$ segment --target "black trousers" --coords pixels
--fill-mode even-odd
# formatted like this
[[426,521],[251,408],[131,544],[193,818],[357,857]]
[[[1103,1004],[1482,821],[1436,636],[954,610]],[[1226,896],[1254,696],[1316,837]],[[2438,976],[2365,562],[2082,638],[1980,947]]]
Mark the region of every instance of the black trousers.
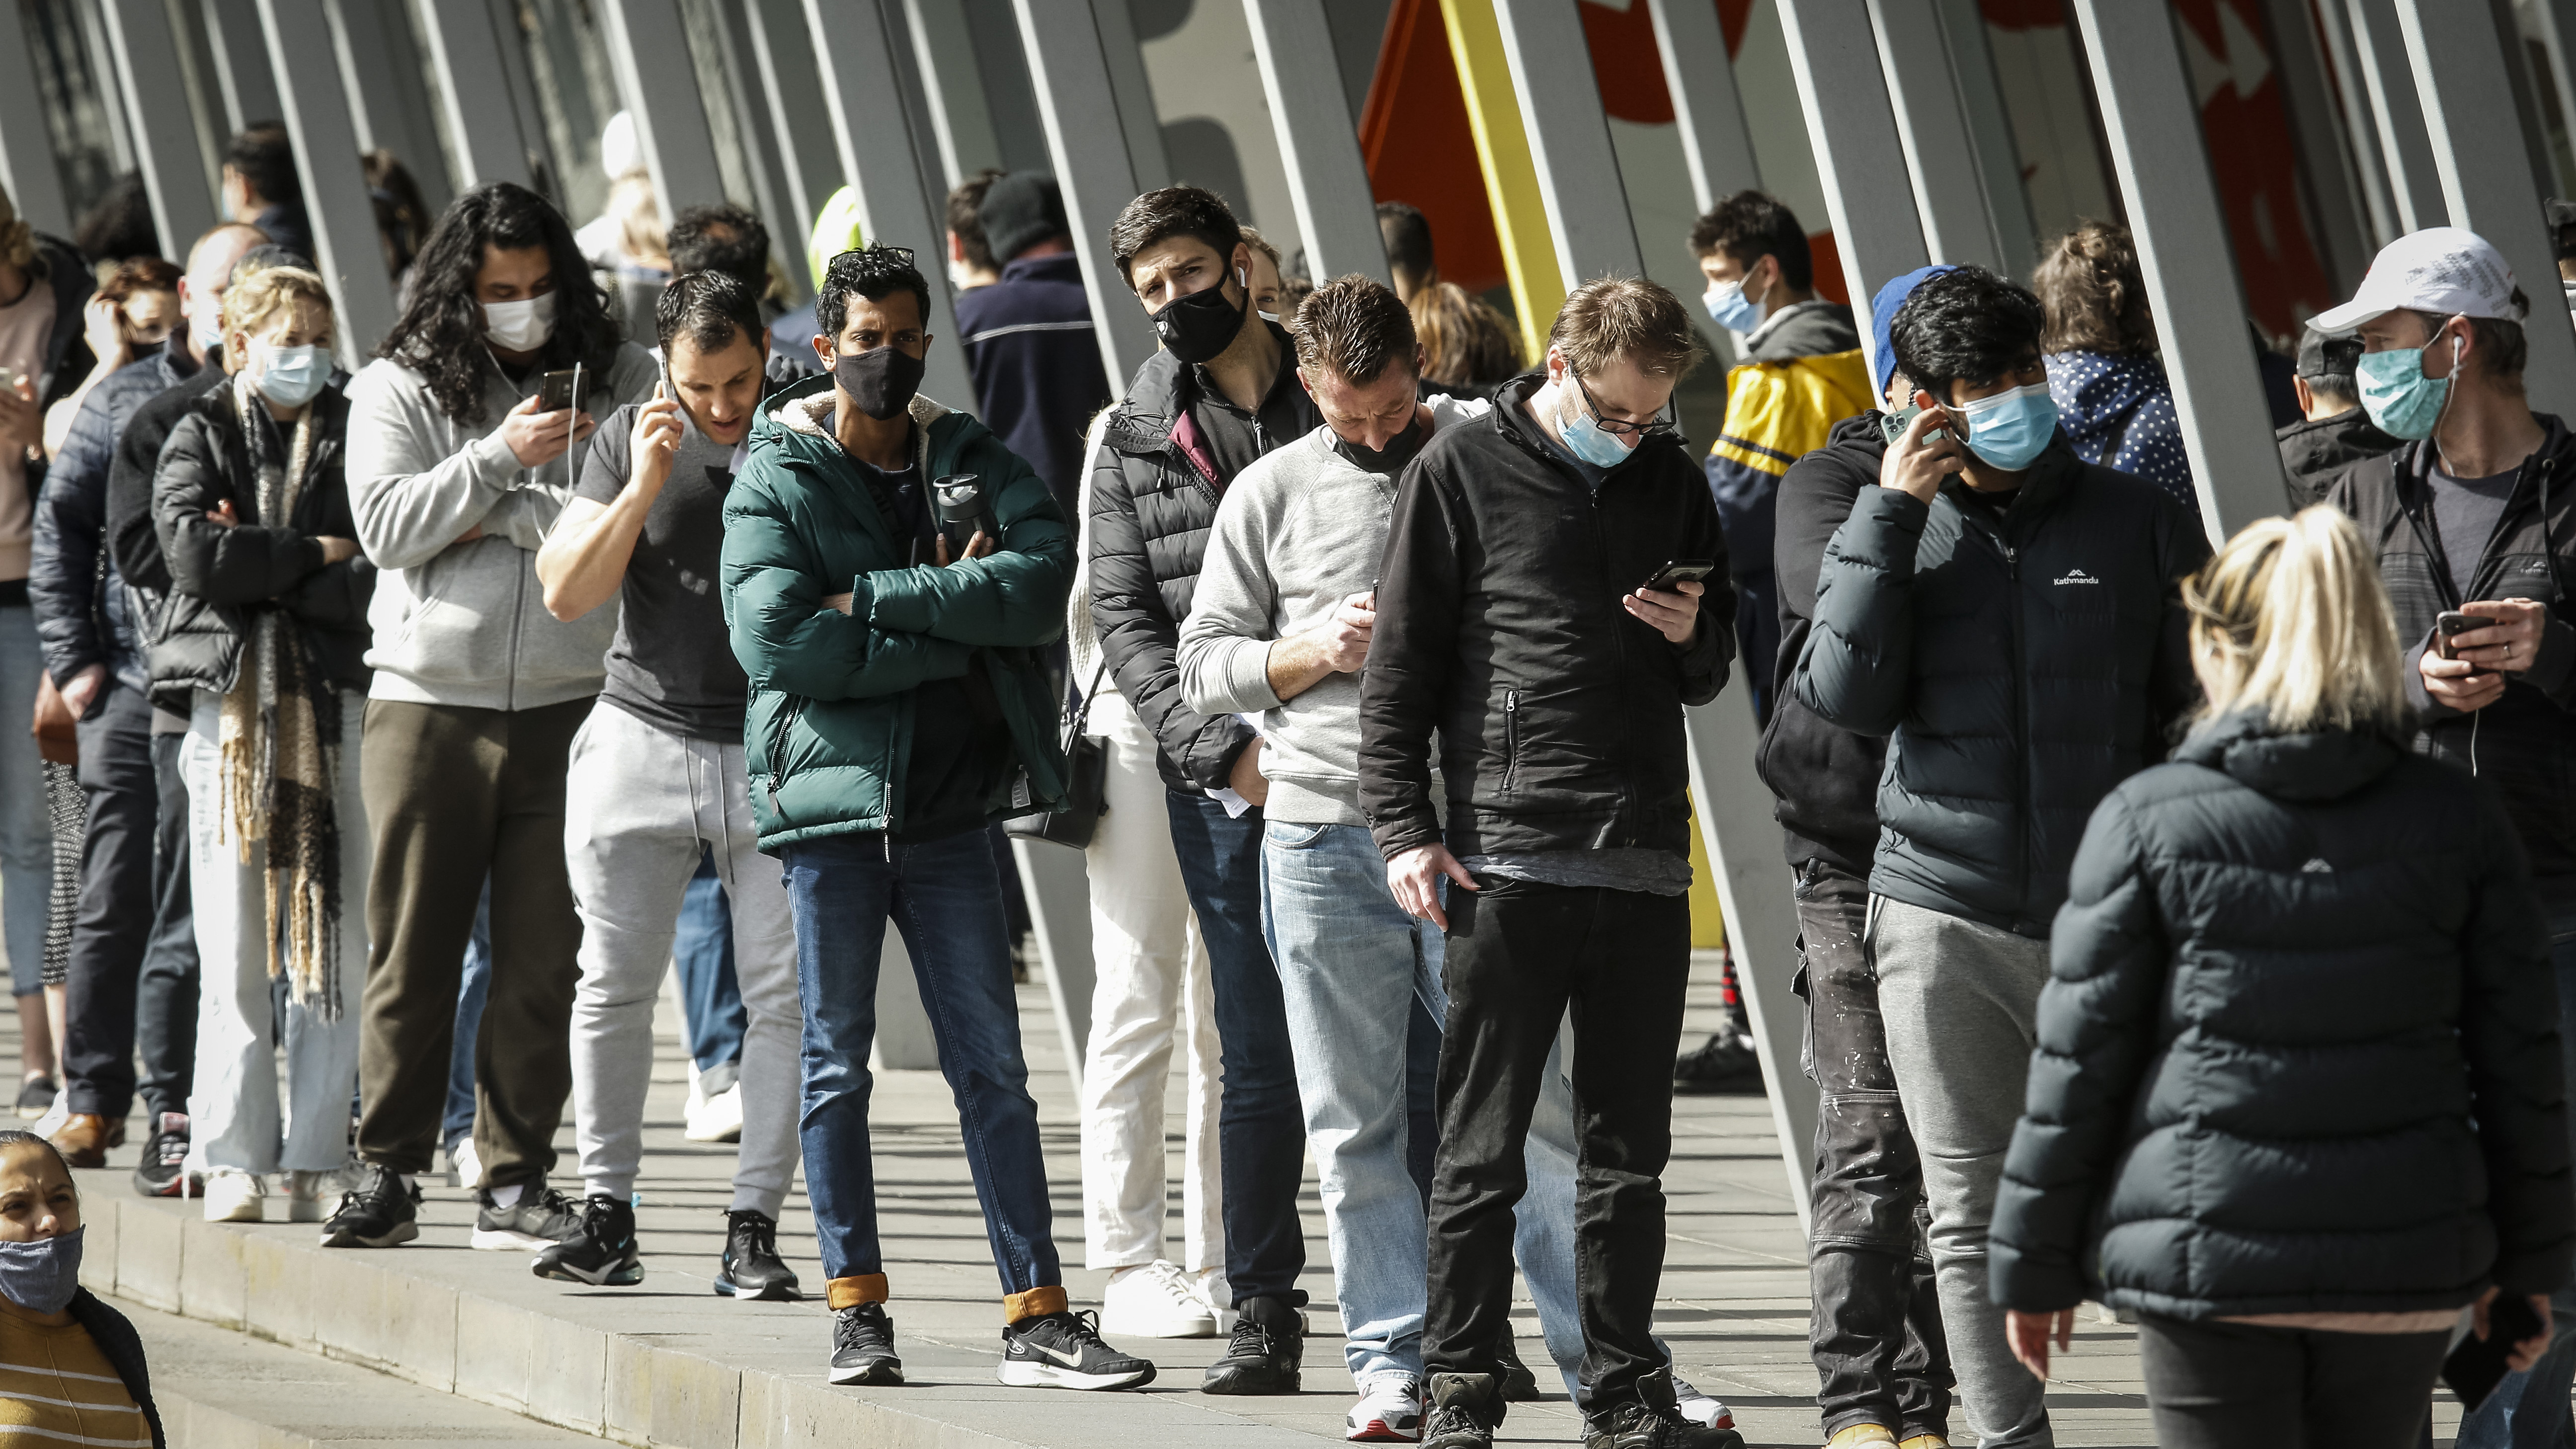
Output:
[[152,880],[153,910],[149,938],[137,987],[135,1032],[141,1065],[140,1093],[157,1129],[160,1113],[186,1113],[193,1079],[199,982],[199,959],[194,935],[188,826],[189,800],[179,761],[184,732],[153,733],[149,746],[158,797]]
[[65,1086],[68,1110],[121,1120],[130,1112],[136,1086],[134,1055],[138,980],[153,920],[153,869],[160,799],[150,749],[151,710],[147,697],[111,678],[97,707],[77,725],[86,825],[66,979]]
[[2413,1449],[2422,1436],[2432,1390],[2448,1346],[2448,1332],[2390,1335],[2313,1331],[2140,1315],[2139,1346],[2155,1437],[2160,1449]]
[[1499,1374],[1498,1348],[1509,1342],[1515,1205],[1526,1190],[1525,1141],[1552,1042],[1570,1006],[1575,1035],[1572,1081],[1577,1144],[1576,1273],[1580,1317],[1587,1344],[1585,1410],[1596,1415],[1636,1401],[1639,1378],[1667,1364],[1650,1327],[1665,1251],[1665,1201],[1660,1180],[1671,1149],[1671,1063],[1677,1052],[1690,957],[1687,897],[1541,884],[1486,876],[1478,893],[1452,889],[1443,977],[1450,1006],[1437,1077],[1441,1130],[1430,1205],[1425,1361],[1431,1372]]
[[1923,1225],[1927,1211],[1920,1161],[1898,1097],[1878,1003],[1877,981],[1863,941],[1869,895],[1864,878],[1826,862],[1810,860],[1800,871],[1795,888],[1802,960],[1798,986],[1808,1005],[1804,1068],[1820,1094],[1811,1183],[1811,1351],[1820,1379],[1819,1405],[1827,1438],[1855,1425],[1878,1424],[1902,1438],[1946,1434],[1953,1384]]

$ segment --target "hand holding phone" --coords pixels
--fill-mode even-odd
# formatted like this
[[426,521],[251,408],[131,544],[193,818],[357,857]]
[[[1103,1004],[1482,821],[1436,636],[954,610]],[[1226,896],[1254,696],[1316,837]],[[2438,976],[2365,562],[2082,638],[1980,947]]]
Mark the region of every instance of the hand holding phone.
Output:
[[1964,449],[1950,432],[1937,425],[1943,415],[1910,402],[1905,408],[1882,416],[1882,430],[1890,439],[1881,463],[1880,486],[1906,493],[1929,506],[1945,479],[1964,470],[1968,460]]
[[1642,591],[1677,592],[1676,586],[1683,581],[1703,582],[1715,571],[1716,565],[1712,560],[1671,560],[1660,567],[1638,588]]
[[2473,629],[2489,627],[2498,621],[2457,610],[2443,610],[2437,616],[2435,631],[2435,647],[2438,657],[2447,660],[2458,658],[2453,640],[2455,636]]

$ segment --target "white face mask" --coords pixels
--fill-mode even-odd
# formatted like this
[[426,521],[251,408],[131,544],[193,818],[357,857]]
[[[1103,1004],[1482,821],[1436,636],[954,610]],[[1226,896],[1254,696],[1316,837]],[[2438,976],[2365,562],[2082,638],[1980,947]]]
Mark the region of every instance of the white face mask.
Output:
[[485,317],[487,338],[494,347],[511,352],[531,352],[544,345],[550,336],[556,312],[556,294],[550,291],[533,298],[482,304]]

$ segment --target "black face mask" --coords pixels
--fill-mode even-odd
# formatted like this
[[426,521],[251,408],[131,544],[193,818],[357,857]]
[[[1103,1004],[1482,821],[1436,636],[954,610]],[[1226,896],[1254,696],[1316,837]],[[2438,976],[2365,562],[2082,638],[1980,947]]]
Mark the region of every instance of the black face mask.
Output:
[[1238,334],[1251,301],[1248,286],[1244,287],[1245,301],[1240,307],[1224,300],[1221,284],[1177,298],[1150,316],[1162,344],[1181,362],[1194,365],[1206,363],[1222,353]]
[[1417,408],[1414,419],[1381,449],[1371,449],[1335,433],[1333,446],[1343,457],[1364,471],[1394,477],[1420,452],[1429,435]]
[[890,344],[863,352],[839,354],[832,372],[837,385],[867,415],[883,422],[901,415],[918,390],[924,373],[924,361]]

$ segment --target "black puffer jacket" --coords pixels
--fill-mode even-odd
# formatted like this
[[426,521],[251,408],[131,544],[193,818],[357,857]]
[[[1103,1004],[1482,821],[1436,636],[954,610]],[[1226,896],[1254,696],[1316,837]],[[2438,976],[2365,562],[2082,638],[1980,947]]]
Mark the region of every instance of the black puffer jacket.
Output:
[[[292,516],[281,524],[259,518],[254,452],[282,464],[293,429],[261,424],[261,439],[248,437],[231,387],[203,395],[190,408],[165,443],[154,489],[154,523],[173,581],[163,626],[151,644],[154,700],[164,708],[186,714],[196,688],[226,694],[236,683],[246,634],[259,609],[282,608],[299,623],[308,658],[326,679],[364,693],[372,676],[363,659],[372,637],[366,616],[376,578],[376,567],[363,555],[325,564],[322,537],[358,537],[343,473],[348,402],[336,384],[313,400],[311,458]],[[239,524],[226,528],[206,516],[229,500]]]
[[2492,791],[2451,767],[2409,756],[2396,738],[2339,731],[2284,735],[2243,714],[2197,731],[2167,764],[2121,784],[2092,817],[2053,939],[2052,979],[2041,994],[2026,1113],[2013,1135],[1991,1229],[1989,1271],[1994,1302],[2034,1313],[2087,1299],[2167,1316],[2437,1310],[2467,1304],[2491,1282],[2516,1295],[2551,1291],[2567,1281],[2576,1232],[2554,972],[2523,857]]
[[1799,700],[1829,724],[1892,738],[1877,801],[1881,835],[1869,883],[1874,894],[2040,938],[2064,896],[2067,869],[2092,809],[2118,781],[2166,755],[2173,728],[2196,699],[2178,586],[2210,553],[2198,521],[2154,483],[2077,460],[2061,433],[2033,465],[1999,529],[1954,477],[1929,506],[1896,489],[1866,488],[1826,553],[1810,632],[1790,683]]
[[[1177,630],[1189,611],[1210,528],[1224,487],[1229,483],[1191,413],[1198,396],[1197,370],[1160,351],[1145,362],[1103,426],[1101,459],[1095,466],[1083,546],[1088,553],[1091,612],[1105,661],[1118,690],[1159,743],[1158,764],[1166,785],[1184,793],[1227,786],[1236,759],[1255,734],[1235,716],[1205,716],[1190,710],[1181,689],[1177,660]],[[1322,421],[1302,389],[1292,380],[1274,392],[1261,421],[1273,447],[1303,437]],[[1293,365],[1293,343],[1273,324],[1284,368]]]
[[1545,377],[1533,372],[1502,386],[1486,416],[1438,430],[1400,479],[1379,586],[1378,622],[1361,682],[1360,803],[1384,855],[1445,840],[1431,781],[1434,730],[1448,805],[1445,842],[1455,856],[1637,846],[1684,853],[1690,844],[1684,706],[1708,703],[1722,688],[1735,647],[1732,589],[1705,592],[1693,641],[1679,647],[1624,609],[1622,599],[1672,559],[1709,559],[1727,577],[1724,540],[1704,475],[1676,438],[1646,440],[1593,491],[1554,453],[1522,404]]
[[2282,459],[2287,497],[2292,512],[2324,500],[2327,489],[2342,472],[2359,462],[2396,451],[2403,443],[2379,429],[2360,407],[2323,419],[2293,423],[2276,431],[2276,443]]
[[1886,444],[1876,409],[1837,422],[1824,448],[1809,453],[1788,468],[1778,490],[1774,558],[1780,625],[1772,708],[1764,724],[1756,762],[1758,773],[1775,796],[1775,817],[1783,827],[1790,865],[1821,859],[1857,876],[1869,873],[1878,835],[1876,796],[1887,747],[1883,738],[1838,727],[1824,720],[1798,698],[1789,684],[1812,625],[1817,583],[1828,545],[1864,490],[1875,488]]
[[[2537,415],[2547,429],[2544,443],[2527,459],[2473,578],[2453,580],[2430,513],[2428,473],[2433,449],[2423,442],[2353,466],[2330,489],[2326,500],[2352,517],[2376,552],[2402,643],[2410,644],[2403,675],[2426,724],[2416,748],[2475,771],[2496,786],[2529,854],[2538,893],[2554,911],[2576,907],[2576,611],[2565,582],[2576,575],[2576,438],[2555,416]],[[2503,696],[2473,717],[2437,704],[2424,692],[2418,665],[2439,613],[2468,601],[2515,597],[2542,601],[2550,610],[2538,655],[2529,671],[2508,674]]]

